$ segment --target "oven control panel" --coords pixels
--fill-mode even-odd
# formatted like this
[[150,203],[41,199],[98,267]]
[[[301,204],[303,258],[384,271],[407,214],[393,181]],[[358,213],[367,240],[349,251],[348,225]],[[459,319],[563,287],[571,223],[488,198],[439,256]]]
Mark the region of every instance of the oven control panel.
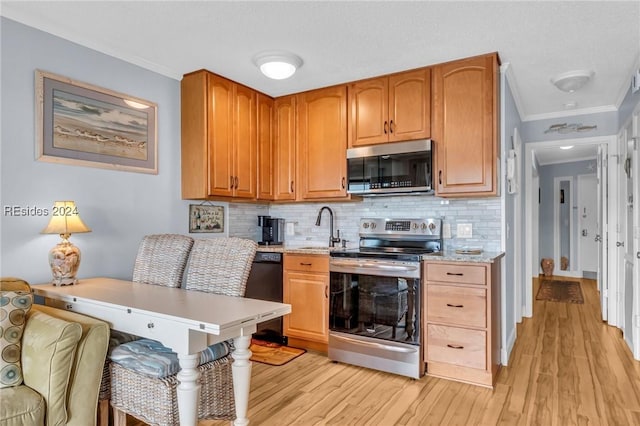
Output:
[[442,220],[430,218],[412,219],[369,218],[362,218],[360,221],[360,227],[359,231],[361,235],[419,235],[440,237],[442,232]]

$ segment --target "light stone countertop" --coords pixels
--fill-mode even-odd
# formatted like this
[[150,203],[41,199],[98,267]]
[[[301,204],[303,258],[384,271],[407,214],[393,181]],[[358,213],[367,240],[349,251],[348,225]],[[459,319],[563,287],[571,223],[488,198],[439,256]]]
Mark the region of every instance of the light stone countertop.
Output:
[[[487,252],[483,251],[481,254],[475,255],[459,254],[452,250],[446,250],[441,254],[435,255],[422,255],[422,260],[431,261],[461,262],[482,263],[492,263],[506,254],[503,252]],[[263,252],[271,252],[316,255],[328,255],[331,251],[338,250],[342,250],[341,248],[315,247],[290,247],[283,245],[275,245],[271,246],[259,246],[257,250]]]
[[442,254],[436,255],[422,255],[422,259],[426,261],[460,262],[477,263],[493,263],[498,259],[504,256],[505,252],[487,252],[483,251],[482,253],[476,255],[466,254],[459,254],[454,251],[456,250],[445,250]]

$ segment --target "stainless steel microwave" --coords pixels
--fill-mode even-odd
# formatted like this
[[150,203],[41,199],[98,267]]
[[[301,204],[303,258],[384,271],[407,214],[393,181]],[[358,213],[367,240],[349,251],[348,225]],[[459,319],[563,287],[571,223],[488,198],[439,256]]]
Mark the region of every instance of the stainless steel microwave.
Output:
[[391,143],[348,149],[347,153],[348,171],[348,193],[368,196],[402,194],[432,194],[432,140],[417,140],[407,142]]

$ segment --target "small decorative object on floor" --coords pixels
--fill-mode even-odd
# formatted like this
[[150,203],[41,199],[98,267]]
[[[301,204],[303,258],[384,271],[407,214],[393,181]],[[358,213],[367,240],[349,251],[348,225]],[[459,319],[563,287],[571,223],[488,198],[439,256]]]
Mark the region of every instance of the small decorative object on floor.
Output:
[[566,256],[562,256],[561,259],[561,270],[565,271],[569,269],[569,260]]
[[569,303],[584,304],[584,298],[581,289],[580,282],[574,281],[546,280],[546,279],[541,282],[539,290],[536,297],[536,300],[550,301],[555,302]]
[[252,339],[250,349],[252,353],[251,361],[277,366],[283,365],[306,352],[306,350],[282,345],[275,343]]
[[553,274],[554,264],[554,260],[550,258],[543,258],[541,261],[541,266],[543,270],[544,276],[552,276]]
[[51,211],[51,218],[49,224],[40,232],[46,234],[59,234],[62,239],[62,241],[49,251],[49,262],[52,272],[53,277],[52,284],[57,286],[72,285],[77,283],[76,276],[80,262],[80,250],[68,240],[72,233],[80,233],[91,232],[90,228],[86,226],[80,218],[77,208],[74,201],[56,201]]

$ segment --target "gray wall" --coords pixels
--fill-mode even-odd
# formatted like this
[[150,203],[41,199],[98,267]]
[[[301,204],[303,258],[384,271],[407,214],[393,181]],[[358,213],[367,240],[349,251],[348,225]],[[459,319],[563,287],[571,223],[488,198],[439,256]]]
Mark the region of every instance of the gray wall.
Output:
[[[540,232],[539,253],[539,258],[553,258],[554,243],[554,196],[553,192],[554,186],[554,178],[564,176],[569,176],[573,177],[573,187],[571,197],[573,204],[576,208],[571,212],[574,249],[577,249],[578,220],[577,215],[577,175],[595,174],[596,159],[569,163],[547,165],[539,167],[540,179],[540,205],[539,228]],[[571,255],[571,260],[576,261],[575,253]],[[555,270],[559,270],[561,265],[556,265]],[[566,208],[569,204],[569,200],[566,198]]]
[[[523,141],[529,142],[552,141],[585,137],[605,136],[612,135],[617,133],[618,111],[609,112],[548,119],[522,122],[522,135]],[[566,123],[568,124],[577,123],[585,125],[598,125],[596,130],[581,133],[574,132],[563,134],[556,132],[544,133],[552,124]]]
[[[26,206],[50,209],[55,200],[75,200],[82,219],[93,231],[89,233],[72,235],[71,240],[83,251],[79,277],[98,276],[130,278],[139,240],[146,234],[170,232],[184,233],[188,231],[188,203],[180,200],[180,87],[177,81],[12,21],[2,17],[1,24],[1,107],[1,205],[6,206]],[[159,175],[153,175],[47,163],[35,161],[35,128],[34,81],[36,68],[151,101],[158,104],[158,129]],[[40,234],[50,217],[34,216],[7,216],[3,214],[0,218],[2,236],[0,274],[23,277],[31,283],[47,282],[51,277],[47,257],[48,251],[61,240],[58,236]]]

